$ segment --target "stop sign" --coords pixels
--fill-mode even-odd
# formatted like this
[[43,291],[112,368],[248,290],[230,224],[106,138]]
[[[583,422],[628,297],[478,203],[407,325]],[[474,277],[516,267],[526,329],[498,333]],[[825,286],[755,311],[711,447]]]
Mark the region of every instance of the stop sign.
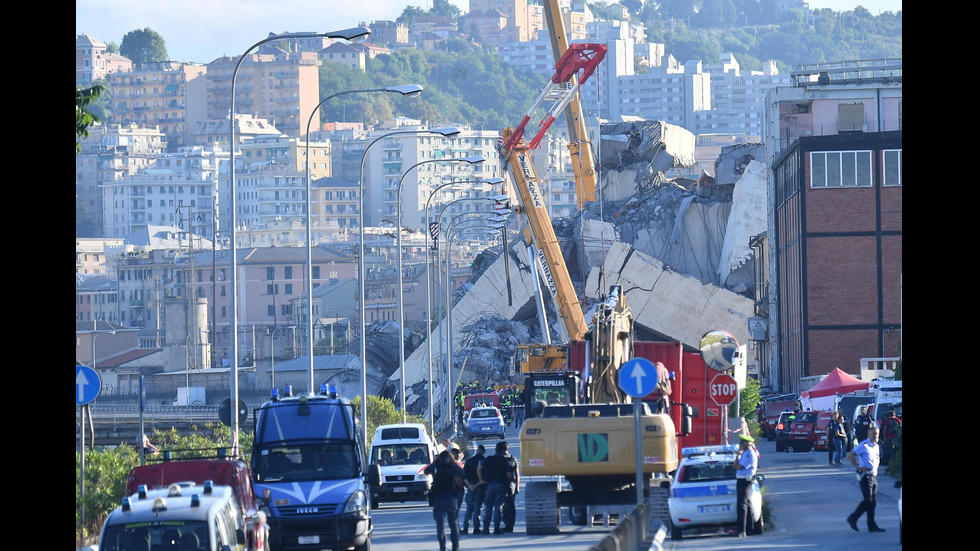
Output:
[[709,393],[712,400],[719,406],[727,406],[734,402],[738,392],[736,380],[730,375],[726,373],[718,373],[711,381],[709,387]]

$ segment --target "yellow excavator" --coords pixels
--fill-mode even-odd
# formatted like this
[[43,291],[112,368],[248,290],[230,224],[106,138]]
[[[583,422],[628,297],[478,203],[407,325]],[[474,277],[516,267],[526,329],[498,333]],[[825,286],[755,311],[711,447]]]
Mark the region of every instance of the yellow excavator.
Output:
[[[556,59],[556,72],[517,127],[503,130],[501,152],[521,200],[517,211],[528,219],[525,235],[532,264],[540,266],[567,333],[568,342],[520,345],[514,365],[525,375],[525,407],[532,406],[521,428],[521,473],[530,480],[525,486],[525,514],[527,534],[553,534],[559,531],[562,507],[568,507],[573,524],[585,525],[592,512],[608,511],[610,507],[635,507],[638,479],[636,430],[640,423],[643,490],[650,490],[654,475],[675,471],[680,461],[675,424],[667,413],[655,413],[644,403],[637,421],[631,401],[618,387],[617,370],[633,357],[633,318],[622,289],[615,285],[598,307],[590,329],[568,273],[529,151],[538,145],[548,127],[564,110],[568,124],[580,205],[595,198],[595,165],[588,143],[578,95],[579,86],[591,76],[607,51],[604,44],[568,43],[557,0],[545,0],[545,11]],[[526,124],[546,100],[555,101],[528,145],[523,140]],[[584,340],[586,349],[584,366],[570,366],[570,343]],[[690,418],[686,415],[681,427],[690,426]]]

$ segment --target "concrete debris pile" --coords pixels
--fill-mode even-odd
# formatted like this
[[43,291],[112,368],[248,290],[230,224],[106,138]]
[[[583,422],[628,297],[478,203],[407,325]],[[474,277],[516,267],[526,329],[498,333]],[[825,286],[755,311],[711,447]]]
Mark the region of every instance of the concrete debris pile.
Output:
[[[601,131],[599,199],[572,217],[552,221],[587,321],[591,321],[591,308],[604,297],[610,285],[623,285],[637,325],[639,339],[678,340],[694,348],[706,328],[726,328],[742,342],[747,342],[747,320],[753,313],[750,238],[766,231],[765,166],[756,160],[764,156],[762,144],[744,144],[723,148],[715,167],[716,176],[704,175],[698,180],[667,178],[666,171],[694,164],[694,136],[685,130],[662,122],[638,121],[603,125]],[[433,344],[433,393],[438,417],[447,392],[459,381],[493,381],[498,384],[523,383],[522,374],[511,372],[511,359],[519,342],[543,342],[534,302],[535,290],[526,248],[513,242],[509,250],[509,282],[500,251],[489,252],[474,264],[474,278],[454,297],[452,371],[446,374],[444,351]],[[405,362],[409,413],[426,415],[429,372],[427,349],[423,342]],[[545,300],[552,342],[559,342],[556,317],[550,297]],[[399,386],[400,372],[390,373],[387,390]],[[445,326],[434,334],[446,335]]]

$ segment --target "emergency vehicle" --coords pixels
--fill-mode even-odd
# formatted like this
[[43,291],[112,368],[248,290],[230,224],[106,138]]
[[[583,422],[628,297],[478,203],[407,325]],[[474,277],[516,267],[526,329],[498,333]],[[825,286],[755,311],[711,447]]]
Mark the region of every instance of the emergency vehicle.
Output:
[[[148,551],[165,548],[185,551],[228,551],[245,549],[246,534],[239,505],[232,487],[215,485],[211,480],[200,486],[192,482],[171,484],[168,488],[150,490],[144,484],[135,494],[123,498],[121,504],[109,515],[104,523],[98,548],[103,551]],[[264,549],[264,541],[259,543],[258,551]]]

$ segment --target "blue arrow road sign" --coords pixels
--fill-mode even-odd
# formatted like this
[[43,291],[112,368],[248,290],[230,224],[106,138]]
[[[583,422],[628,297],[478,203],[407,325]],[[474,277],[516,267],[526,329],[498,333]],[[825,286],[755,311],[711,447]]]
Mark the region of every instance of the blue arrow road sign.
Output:
[[618,379],[619,387],[630,396],[637,398],[641,398],[647,395],[656,388],[658,381],[656,366],[650,361],[644,358],[633,358],[622,365],[618,372]]
[[96,399],[100,393],[101,389],[101,379],[97,372],[91,368],[83,365],[76,365],[76,405],[85,405],[90,403]]

